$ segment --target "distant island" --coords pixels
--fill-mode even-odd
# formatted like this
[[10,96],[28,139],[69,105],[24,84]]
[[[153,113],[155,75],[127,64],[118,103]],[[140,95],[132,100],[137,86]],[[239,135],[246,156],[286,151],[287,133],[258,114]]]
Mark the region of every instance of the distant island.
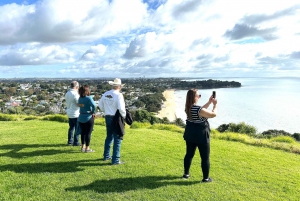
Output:
[[179,81],[173,84],[172,83],[172,88],[178,89],[187,90],[191,88],[203,89],[220,88],[227,88],[240,87],[242,86],[241,83],[234,81],[224,81],[208,79],[209,80],[205,80],[187,81]]

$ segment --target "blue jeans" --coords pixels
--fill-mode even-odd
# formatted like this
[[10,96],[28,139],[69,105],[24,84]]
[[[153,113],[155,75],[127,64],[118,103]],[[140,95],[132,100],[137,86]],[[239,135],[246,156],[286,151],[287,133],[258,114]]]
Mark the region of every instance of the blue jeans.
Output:
[[[81,131],[80,127],[77,121],[77,118],[69,118],[69,122],[68,137],[68,144],[72,144],[77,145],[79,144],[79,136],[81,132]],[[73,135],[74,132],[74,137]],[[74,131],[75,129],[75,133]]]
[[112,132],[111,124],[113,117],[114,116],[105,116],[106,126],[107,135],[105,140],[104,151],[103,157],[106,159],[110,158],[110,147],[114,142],[113,148],[112,163],[118,163],[120,160],[120,153],[122,140],[119,137],[119,136]]

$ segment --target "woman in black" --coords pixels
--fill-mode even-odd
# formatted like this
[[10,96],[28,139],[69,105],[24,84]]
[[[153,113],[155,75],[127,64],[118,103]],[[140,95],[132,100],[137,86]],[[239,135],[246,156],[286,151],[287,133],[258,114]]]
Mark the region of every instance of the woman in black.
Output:
[[[186,99],[185,110],[187,116],[185,132],[183,137],[186,142],[186,154],[184,158],[184,173],[183,178],[188,179],[190,176],[189,171],[191,164],[193,158],[195,153],[196,148],[198,147],[201,159],[201,165],[203,176],[202,182],[210,182],[213,180],[209,177],[210,159],[209,161],[210,149],[210,128],[209,124],[207,120],[208,118],[212,118],[216,116],[217,104],[217,100],[211,96],[209,100],[205,105],[201,106],[196,105],[201,96],[196,89],[190,89],[187,93]],[[207,109],[212,102],[213,108],[211,112]]]

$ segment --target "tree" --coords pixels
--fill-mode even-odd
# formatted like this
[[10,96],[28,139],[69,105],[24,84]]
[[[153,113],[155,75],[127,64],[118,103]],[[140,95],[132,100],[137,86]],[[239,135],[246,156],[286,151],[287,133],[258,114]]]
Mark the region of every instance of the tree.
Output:
[[291,136],[293,137],[298,141],[300,141],[300,133],[295,133]]
[[41,83],[40,86],[42,89],[46,89],[46,90],[50,88],[49,84],[45,83]]
[[40,105],[36,107],[35,110],[38,114],[45,112],[45,106],[42,106]]
[[262,132],[262,135],[267,136],[267,135],[271,136],[275,136],[273,137],[282,135],[287,136],[291,136],[291,134],[283,130],[269,129],[271,130],[269,130]]
[[12,87],[9,88],[8,87],[5,91],[5,94],[10,97],[11,96],[15,95],[16,93],[16,88]]
[[22,99],[22,105],[24,106],[26,103],[26,101],[24,97],[22,97],[21,101]]
[[5,105],[6,104],[2,101],[0,101],[0,110],[2,111],[4,109]]
[[9,102],[10,100],[10,96],[6,96],[6,95],[1,99],[5,102]]
[[146,106],[147,111],[152,112],[157,112],[161,110],[161,105],[159,104],[150,104]]
[[19,85],[15,82],[10,83],[8,86],[11,87],[17,87]]
[[23,109],[23,113],[27,114],[28,115],[36,115],[37,114],[35,110],[31,108],[27,107],[24,107]]
[[26,95],[31,96],[34,92],[35,91],[31,88],[29,89],[24,92],[25,94]]
[[145,103],[139,100],[138,100],[134,102],[134,105],[138,108],[143,108],[145,105]]
[[44,90],[43,92],[38,95],[37,96],[37,100],[45,100],[49,97],[48,96]]
[[60,82],[57,82],[55,86],[57,89],[60,89],[62,85],[61,84]]
[[139,100],[143,102],[145,105],[146,109],[150,112],[159,112],[157,111],[161,110],[162,101],[165,100],[165,99],[162,94],[158,93],[159,94],[148,94],[139,98]]
[[24,96],[24,91],[19,89],[18,89],[16,93],[17,96]]
[[161,119],[157,118],[159,117],[151,116],[150,122],[152,125],[156,123],[161,123]]
[[182,119],[181,118],[177,118],[174,120],[174,124],[180,126],[181,127],[185,127],[185,125]]
[[170,124],[170,122],[168,118],[167,117],[163,117],[162,122],[164,124]]
[[8,109],[8,113],[11,114],[22,114],[22,107],[20,106],[14,106],[16,107],[11,107]]
[[94,101],[98,101],[100,99],[100,95],[96,93],[93,98]]
[[136,110],[136,111],[132,113],[133,118],[135,121],[144,122],[150,122],[151,118],[151,114],[148,111],[144,110]]
[[33,102],[37,101],[37,97],[35,96],[31,98]]

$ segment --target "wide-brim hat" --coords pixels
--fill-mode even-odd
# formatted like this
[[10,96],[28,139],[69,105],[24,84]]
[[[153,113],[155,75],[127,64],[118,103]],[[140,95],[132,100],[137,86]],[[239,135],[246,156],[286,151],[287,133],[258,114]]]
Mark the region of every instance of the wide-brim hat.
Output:
[[121,79],[117,78],[115,78],[114,81],[111,81],[107,82],[111,85],[116,86],[123,86],[126,85],[121,83]]

